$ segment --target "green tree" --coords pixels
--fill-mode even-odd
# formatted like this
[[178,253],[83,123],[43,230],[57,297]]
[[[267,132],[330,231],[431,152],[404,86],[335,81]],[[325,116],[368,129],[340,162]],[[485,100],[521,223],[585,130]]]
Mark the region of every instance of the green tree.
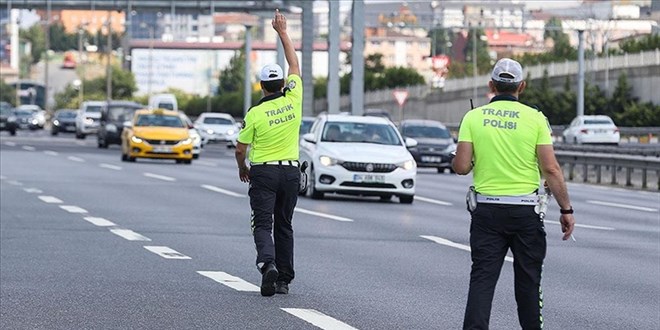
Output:
[[218,94],[221,95],[227,93],[243,91],[245,72],[245,57],[243,51],[237,51],[231,59],[227,67],[220,72]]
[[50,28],[50,45],[52,50],[57,51],[65,51],[73,49],[77,49],[77,35],[68,33],[65,31],[64,26],[60,23],[52,24]]
[[635,102],[632,96],[632,86],[629,85],[626,74],[622,73],[617,80],[617,85],[614,90],[611,98],[608,103],[608,115],[613,116],[624,112],[627,106]]
[[21,30],[19,33],[20,38],[27,41],[31,42],[31,63],[35,64],[39,62],[46,51],[45,46],[45,36],[44,29],[38,24],[33,24],[30,28]]
[[634,102],[627,105],[622,113],[618,113],[614,114],[613,118],[616,124],[620,126],[638,127],[657,126],[660,121],[660,106],[652,104],[651,102],[643,103]]
[[0,78],[0,101],[6,102],[11,104],[15,106],[16,95],[15,88],[7,84],[2,80]]
[[431,40],[432,46],[430,55],[450,54],[451,48],[452,35],[450,30],[443,28],[434,28],[428,32],[428,36]]
[[[138,89],[132,72],[124,70],[114,65],[112,77],[112,99],[123,100],[129,100],[133,98],[133,93]],[[84,81],[84,90],[83,100],[106,100],[106,77],[102,76],[94,79]],[[62,91],[54,96],[57,108],[79,108],[79,97],[78,90],[71,83]]]
[[650,34],[638,39],[631,39],[623,41],[620,45],[621,53],[637,53],[645,51],[651,51],[660,48],[660,34]]

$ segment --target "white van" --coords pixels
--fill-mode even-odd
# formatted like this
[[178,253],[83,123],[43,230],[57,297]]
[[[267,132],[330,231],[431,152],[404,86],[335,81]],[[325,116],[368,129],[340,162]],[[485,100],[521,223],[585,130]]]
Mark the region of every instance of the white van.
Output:
[[148,105],[150,109],[155,109],[159,108],[162,109],[178,111],[178,104],[176,98],[173,94],[157,94],[150,96],[149,100]]

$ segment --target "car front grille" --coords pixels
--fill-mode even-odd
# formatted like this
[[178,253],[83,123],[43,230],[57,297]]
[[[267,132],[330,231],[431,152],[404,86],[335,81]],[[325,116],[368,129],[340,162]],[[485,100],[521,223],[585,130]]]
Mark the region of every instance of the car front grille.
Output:
[[395,185],[386,183],[364,182],[344,182],[340,184],[342,185],[340,186],[350,187],[371,188],[391,189],[395,189],[396,187]]
[[384,173],[388,173],[393,171],[398,167],[394,164],[377,163],[357,162],[345,162],[340,165],[349,171],[358,172],[367,172]]
[[177,140],[151,140],[145,139],[146,142],[152,145],[175,145],[181,141]]

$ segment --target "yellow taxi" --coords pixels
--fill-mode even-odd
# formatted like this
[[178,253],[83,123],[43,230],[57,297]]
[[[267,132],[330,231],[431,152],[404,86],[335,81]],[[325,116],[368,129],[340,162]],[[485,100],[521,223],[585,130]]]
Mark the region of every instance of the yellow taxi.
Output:
[[189,128],[186,122],[182,120],[179,112],[161,109],[145,110],[137,110],[132,120],[129,125],[125,125],[121,138],[122,157],[122,161],[134,161],[138,158],[171,159],[175,159],[177,163],[191,164],[193,156],[193,140],[189,134]]

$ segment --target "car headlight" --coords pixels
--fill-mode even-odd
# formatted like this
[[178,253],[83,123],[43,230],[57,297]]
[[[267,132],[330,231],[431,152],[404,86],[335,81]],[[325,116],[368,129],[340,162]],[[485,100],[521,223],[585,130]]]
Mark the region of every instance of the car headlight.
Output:
[[36,119],[34,119],[30,122],[34,125],[37,125],[38,124],[38,120]]
[[88,118],[84,119],[84,124],[87,125],[92,125],[94,122],[95,121],[91,118]]
[[54,120],[53,123],[55,126],[59,126],[60,122],[58,120]]
[[229,130],[225,133],[228,135],[232,135],[236,132],[235,131],[230,129],[231,130]]
[[215,133],[214,132],[212,129],[206,129],[206,133],[211,135]]
[[450,153],[456,151],[457,146],[455,145],[457,144],[450,144],[445,150],[445,152]]
[[340,163],[340,161],[331,157],[327,156],[321,156],[319,157],[320,163],[324,166],[331,166]]
[[111,132],[117,132],[117,126],[113,124],[107,124],[106,127],[106,131]]
[[136,136],[131,136],[131,141],[133,141],[135,143],[143,143],[144,141],[144,140]]
[[201,137],[198,135],[194,135],[192,138],[193,142],[196,144],[200,142],[201,141]]
[[181,144],[185,145],[190,144],[192,143],[192,139],[190,138],[186,138],[188,139],[182,140],[178,143]]
[[411,170],[415,168],[415,162],[412,160],[408,160],[401,163],[397,164],[399,167],[405,170]]

